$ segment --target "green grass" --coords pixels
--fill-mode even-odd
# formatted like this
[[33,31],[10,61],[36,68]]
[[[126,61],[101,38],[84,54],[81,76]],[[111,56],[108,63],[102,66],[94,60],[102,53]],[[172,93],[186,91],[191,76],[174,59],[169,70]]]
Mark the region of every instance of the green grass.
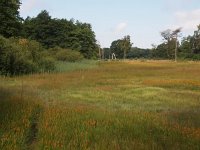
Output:
[[[199,90],[200,86],[200,63],[196,62],[184,62],[176,63],[168,61],[150,61],[104,62],[87,61],[79,63],[59,63],[60,68],[57,73],[47,74],[40,74],[11,78],[0,78],[0,149],[86,149],[176,149],[200,149],[200,94]],[[25,127],[22,122],[26,122]]]
[[79,62],[67,62],[57,61],[56,64],[56,68],[55,72],[66,72],[78,70],[82,70],[95,68],[97,65],[97,61],[93,60],[94,61],[90,60],[83,60]]

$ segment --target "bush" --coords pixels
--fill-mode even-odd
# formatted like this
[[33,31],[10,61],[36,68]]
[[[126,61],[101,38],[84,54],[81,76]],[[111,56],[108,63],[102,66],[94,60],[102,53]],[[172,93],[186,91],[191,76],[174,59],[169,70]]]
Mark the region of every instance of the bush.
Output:
[[36,72],[38,69],[37,63],[36,65],[32,60],[27,59],[25,55],[19,51],[18,51],[15,49],[10,49],[3,58],[4,62],[4,65],[3,72],[8,75],[13,75],[26,74]]
[[185,56],[185,60],[186,59],[197,61],[200,60],[200,54],[188,54]]
[[192,60],[200,60],[200,54],[195,54],[192,56]]
[[55,60],[51,57],[45,57],[42,59],[41,60],[39,64],[40,68],[40,72],[49,72],[53,70],[55,70],[56,66],[55,65]]
[[73,62],[79,61],[83,59],[83,55],[81,55],[81,53],[77,51],[68,49],[59,49],[59,51],[57,51],[56,56],[55,56],[58,61],[62,61]]
[[16,39],[10,38],[12,39],[6,39],[2,37],[0,37],[0,70],[1,74],[8,75],[12,75],[10,76],[16,75],[32,73],[44,71],[50,71],[55,69],[55,67],[54,60],[48,56],[44,55],[43,51],[45,51],[39,43],[34,41],[30,41],[26,39]]

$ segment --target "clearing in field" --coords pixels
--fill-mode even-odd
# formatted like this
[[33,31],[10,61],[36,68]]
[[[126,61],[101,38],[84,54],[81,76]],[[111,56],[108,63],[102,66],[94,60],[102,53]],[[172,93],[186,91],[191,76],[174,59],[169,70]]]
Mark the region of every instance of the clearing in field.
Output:
[[[60,69],[57,73],[29,75],[21,77],[8,78],[0,77],[0,149],[100,149],[184,149],[200,149],[200,67],[200,63],[192,62],[186,62],[176,63],[168,61],[129,61],[125,62],[93,62],[86,65],[76,64],[74,69]],[[65,70],[65,72],[60,71]]]

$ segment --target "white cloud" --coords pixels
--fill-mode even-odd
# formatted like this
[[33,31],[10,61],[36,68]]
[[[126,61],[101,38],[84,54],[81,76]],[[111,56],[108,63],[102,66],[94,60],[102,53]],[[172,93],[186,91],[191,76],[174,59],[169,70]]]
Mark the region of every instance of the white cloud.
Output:
[[164,0],[165,4],[164,2],[164,7],[168,10],[175,10],[185,8],[189,7],[187,6],[190,5],[195,2],[198,3],[199,0]]
[[200,23],[200,9],[195,9],[197,10],[187,11],[178,11],[174,13],[173,20],[174,20],[172,25],[167,27],[167,28],[174,29],[181,27],[182,27],[183,32],[185,32],[189,34],[192,34],[194,30],[198,29],[197,28],[197,24],[198,26]]
[[116,34],[123,32],[127,27],[128,26],[127,23],[123,22],[119,23],[116,27],[114,31],[114,33],[118,33]]

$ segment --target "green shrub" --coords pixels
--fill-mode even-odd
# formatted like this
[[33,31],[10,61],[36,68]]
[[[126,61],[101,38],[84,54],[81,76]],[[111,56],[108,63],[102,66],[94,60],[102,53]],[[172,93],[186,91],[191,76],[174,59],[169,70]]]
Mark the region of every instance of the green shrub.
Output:
[[55,65],[55,60],[51,57],[47,57],[49,56],[45,57],[42,59],[41,60],[39,64],[40,68],[40,72],[49,72],[53,70],[55,70],[56,66]]
[[55,64],[53,58],[49,58],[51,57],[45,53],[47,53],[38,42],[34,41],[30,41],[26,39],[16,39],[12,38],[10,39],[6,39],[2,37],[0,37],[0,73],[6,75],[11,75],[9,76],[24,74],[39,72],[44,71],[50,71],[55,69]]
[[200,54],[194,54],[192,57],[193,60],[200,60]]
[[33,62],[33,61],[28,59],[24,54],[19,51],[15,49],[10,49],[3,58],[4,62],[4,65],[3,72],[10,75],[14,75],[25,74],[36,72],[38,69],[38,65]]
[[66,49],[59,49],[61,50],[57,51],[56,56],[55,56],[58,61],[62,61],[73,62],[79,61],[83,59],[83,57],[80,52],[74,50]]
[[32,60],[27,58],[28,54],[28,51],[24,51],[20,45],[12,41],[14,40],[9,40],[2,37],[1,38],[1,43],[0,47],[1,51],[0,61],[1,59],[0,66],[1,66],[0,69],[3,74],[10,75],[16,75],[30,72],[34,72],[36,69],[37,68],[36,65],[33,64]]
[[200,60],[200,54],[188,54],[185,56],[185,60],[186,59],[197,61]]

